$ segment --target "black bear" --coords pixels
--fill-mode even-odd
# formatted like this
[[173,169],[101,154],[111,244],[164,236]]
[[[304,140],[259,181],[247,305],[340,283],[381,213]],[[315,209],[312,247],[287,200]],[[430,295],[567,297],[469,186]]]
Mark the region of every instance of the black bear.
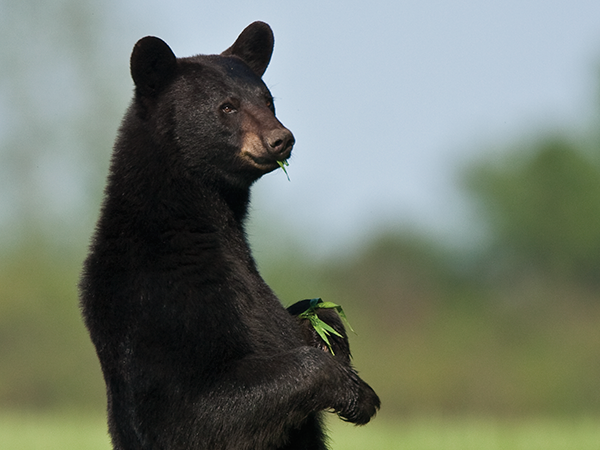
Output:
[[272,96],[261,78],[271,58],[274,40],[269,25],[257,21],[246,28],[232,46],[219,55],[202,55],[178,59],[166,43],[155,37],[142,38],[134,47],[130,63],[135,92],[116,139],[103,205],[80,284],[82,312],[99,357],[107,390],[109,428],[114,450],[327,449],[321,423],[323,411],[334,410],[343,420],[365,425],[379,408],[379,398],[350,365],[348,342],[341,323],[330,310],[318,313],[343,336],[333,339],[331,352],[319,345],[306,322],[297,317],[303,308],[285,309],[257,271],[244,231],[251,184],[289,158],[295,137],[276,119]]

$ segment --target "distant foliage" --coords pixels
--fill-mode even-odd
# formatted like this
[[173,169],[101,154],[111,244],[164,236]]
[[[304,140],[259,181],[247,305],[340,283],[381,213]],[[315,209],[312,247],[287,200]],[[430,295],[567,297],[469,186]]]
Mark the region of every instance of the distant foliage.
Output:
[[532,147],[520,150],[517,155],[512,154],[501,164],[484,163],[474,167],[471,171],[468,182],[471,191],[478,200],[484,217],[491,231],[494,246],[489,258],[508,267],[510,274],[540,272],[548,276],[573,279],[596,285],[600,284],[600,164],[587,152],[568,140],[560,138],[543,139]]

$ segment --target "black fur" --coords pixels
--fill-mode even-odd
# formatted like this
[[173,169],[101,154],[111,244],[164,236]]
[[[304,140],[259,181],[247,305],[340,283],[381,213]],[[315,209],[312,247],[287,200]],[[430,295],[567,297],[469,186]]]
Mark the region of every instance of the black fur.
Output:
[[272,98],[261,77],[270,60],[273,44],[272,32],[266,23],[252,23],[223,55],[176,58],[165,42],[149,36],[136,43],[131,60],[131,71],[136,87],[134,99],[126,114],[115,145],[103,206],[80,285],[83,315],[99,357],[107,388],[109,428],[115,450],[154,449],[253,449],[326,449],[321,423],[322,411],[332,409],[346,420],[360,424],[368,422],[379,406],[379,398],[350,365],[346,338],[336,357],[315,347],[302,324],[284,308],[260,276],[251,255],[244,232],[250,185],[289,156],[294,142],[292,134],[275,118]]

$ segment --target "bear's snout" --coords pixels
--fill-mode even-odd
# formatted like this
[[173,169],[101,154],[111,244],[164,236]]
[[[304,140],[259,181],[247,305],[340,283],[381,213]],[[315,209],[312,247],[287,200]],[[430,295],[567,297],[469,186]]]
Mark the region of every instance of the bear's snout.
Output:
[[268,147],[268,151],[279,160],[285,160],[290,156],[295,140],[293,134],[286,128],[272,130],[266,137],[266,142]]
[[242,127],[242,138],[240,155],[251,161],[253,166],[257,167],[266,172],[276,169],[278,166],[277,161],[284,161],[290,157],[295,140],[292,132],[279,122],[270,109],[264,108],[249,107],[243,110]]

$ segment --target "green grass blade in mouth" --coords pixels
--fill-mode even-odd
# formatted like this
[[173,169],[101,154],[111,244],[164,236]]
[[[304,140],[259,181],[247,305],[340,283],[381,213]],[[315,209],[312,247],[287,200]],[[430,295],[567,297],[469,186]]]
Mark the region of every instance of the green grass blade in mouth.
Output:
[[289,182],[290,181],[291,181],[286,169],[286,166],[289,166],[289,164],[287,160],[281,161],[278,160],[277,162],[281,168],[284,172]]

